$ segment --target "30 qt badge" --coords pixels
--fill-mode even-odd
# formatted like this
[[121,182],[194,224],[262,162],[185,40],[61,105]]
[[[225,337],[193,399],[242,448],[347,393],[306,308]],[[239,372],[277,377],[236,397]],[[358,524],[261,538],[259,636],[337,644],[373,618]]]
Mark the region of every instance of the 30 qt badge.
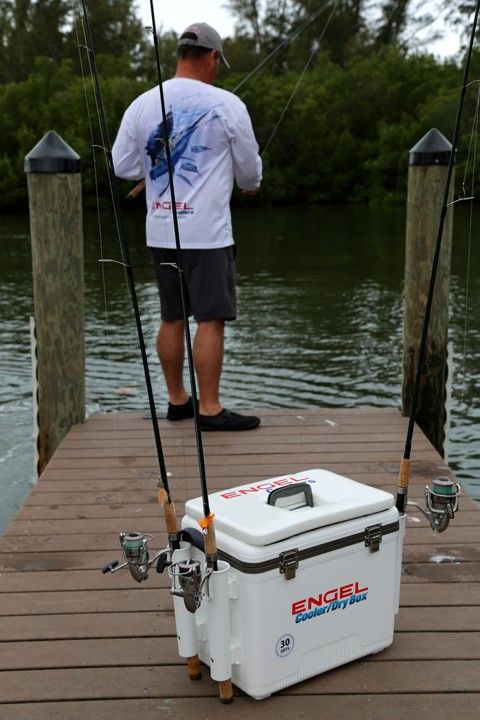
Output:
[[286,634],[281,637],[278,641],[276,645],[276,652],[277,656],[282,657],[286,656],[290,654],[294,647],[294,639],[292,635]]

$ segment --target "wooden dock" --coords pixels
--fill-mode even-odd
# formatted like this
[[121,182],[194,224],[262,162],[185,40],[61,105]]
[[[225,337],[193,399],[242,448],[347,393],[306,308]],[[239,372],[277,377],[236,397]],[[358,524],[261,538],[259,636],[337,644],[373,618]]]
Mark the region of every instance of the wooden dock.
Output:
[[[0,720],[129,720],[246,718],[324,718],[330,720],[435,720],[452,715],[457,720],[477,720],[480,716],[480,512],[473,500],[463,494],[460,512],[445,534],[435,535],[415,512],[408,514],[400,608],[393,645],[385,651],[315,677],[258,703],[237,690],[233,706],[222,706],[206,669],[200,682],[189,682],[183,661],[177,656],[172,605],[166,576],[153,572],[145,584],[136,585],[127,571],[105,576],[98,570],[109,560],[120,557],[118,533],[123,530],[143,530],[154,535],[154,549],[167,545],[161,513],[156,501],[157,465],[150,423],[139,414],[99,414],[71,430],[52,459],[37,486],[0,541]],[[396,409],[322,409],[312,410],[261,410],[262,427],[248,433],[213,433],[204,435],[207,475],[211,491],[318,466],[394,492],[407,422]],[[171,424],[161,421],[161,432],[178,515],[186,498],[200,495],[192,421]],[[410,499],[421,499],[424,485],[436,475],[449,473],[439,456],[418,429],[414,439]]]

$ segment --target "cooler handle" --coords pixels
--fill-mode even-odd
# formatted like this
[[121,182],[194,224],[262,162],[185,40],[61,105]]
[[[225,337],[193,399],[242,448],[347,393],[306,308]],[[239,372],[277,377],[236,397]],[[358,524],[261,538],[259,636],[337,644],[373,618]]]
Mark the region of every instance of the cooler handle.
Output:
[[299,483],[301,484],[290,485],[278,488],[269,493],[267,502],[268,504],[281,509],[294,510],[307,506],[312,507],[314,506],[313,496],[311,486],[307,483]]

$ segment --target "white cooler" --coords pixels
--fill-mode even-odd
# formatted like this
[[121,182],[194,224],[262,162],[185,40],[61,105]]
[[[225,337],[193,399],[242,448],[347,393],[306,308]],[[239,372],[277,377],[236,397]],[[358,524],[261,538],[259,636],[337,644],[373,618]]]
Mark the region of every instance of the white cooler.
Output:
[[[228,568],[228,596],[230,638],[224,637],[225,651],[232,664],[232,681],[244,692],[257,699],[362,656],[379,651],[393,642],[394,615],[398,612],[404,523],[404,517],[400,517],[391,494],[359,483],[325,470],[314,469],[241,486],[210,495],[210,507],[215,516],[215,528],[221,568]],[[209,639],[212,635],[209,626],[216,619],[207,597],[195,614],[196,641],[200,659],[208,665],[212,665]],[[187,501],[182,527],[198,527],[197,520],[204,516],[201,497]],[[192,548],[192,558],[203,560],[202,552]],[[179,634],[179,651],[183,641]]]

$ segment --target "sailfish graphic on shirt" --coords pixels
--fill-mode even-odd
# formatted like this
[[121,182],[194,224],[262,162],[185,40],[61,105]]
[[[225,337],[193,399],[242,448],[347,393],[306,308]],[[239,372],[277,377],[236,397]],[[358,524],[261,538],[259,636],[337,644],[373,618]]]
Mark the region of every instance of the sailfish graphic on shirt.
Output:
[[[196,175],[199,175],[198,158],[202,153],[210,150],[207,146],[199,144],[188,147],[193,135],[203,121],[211,112],[212,108],[199,108],[195,110],[170,109],[166,116],[167,133],[166,134],[163,120],[151,133],[146,144],[146,154],[150,158],[151,166],[148,172],[151,179],[159,189],[159,198],[165,193],[169,186],[167,157],[166,150],[166,136],[168,132],[170,151],[174,175],[192,187]],[[218,116],[215,114],[209,117],[209,122]]]

